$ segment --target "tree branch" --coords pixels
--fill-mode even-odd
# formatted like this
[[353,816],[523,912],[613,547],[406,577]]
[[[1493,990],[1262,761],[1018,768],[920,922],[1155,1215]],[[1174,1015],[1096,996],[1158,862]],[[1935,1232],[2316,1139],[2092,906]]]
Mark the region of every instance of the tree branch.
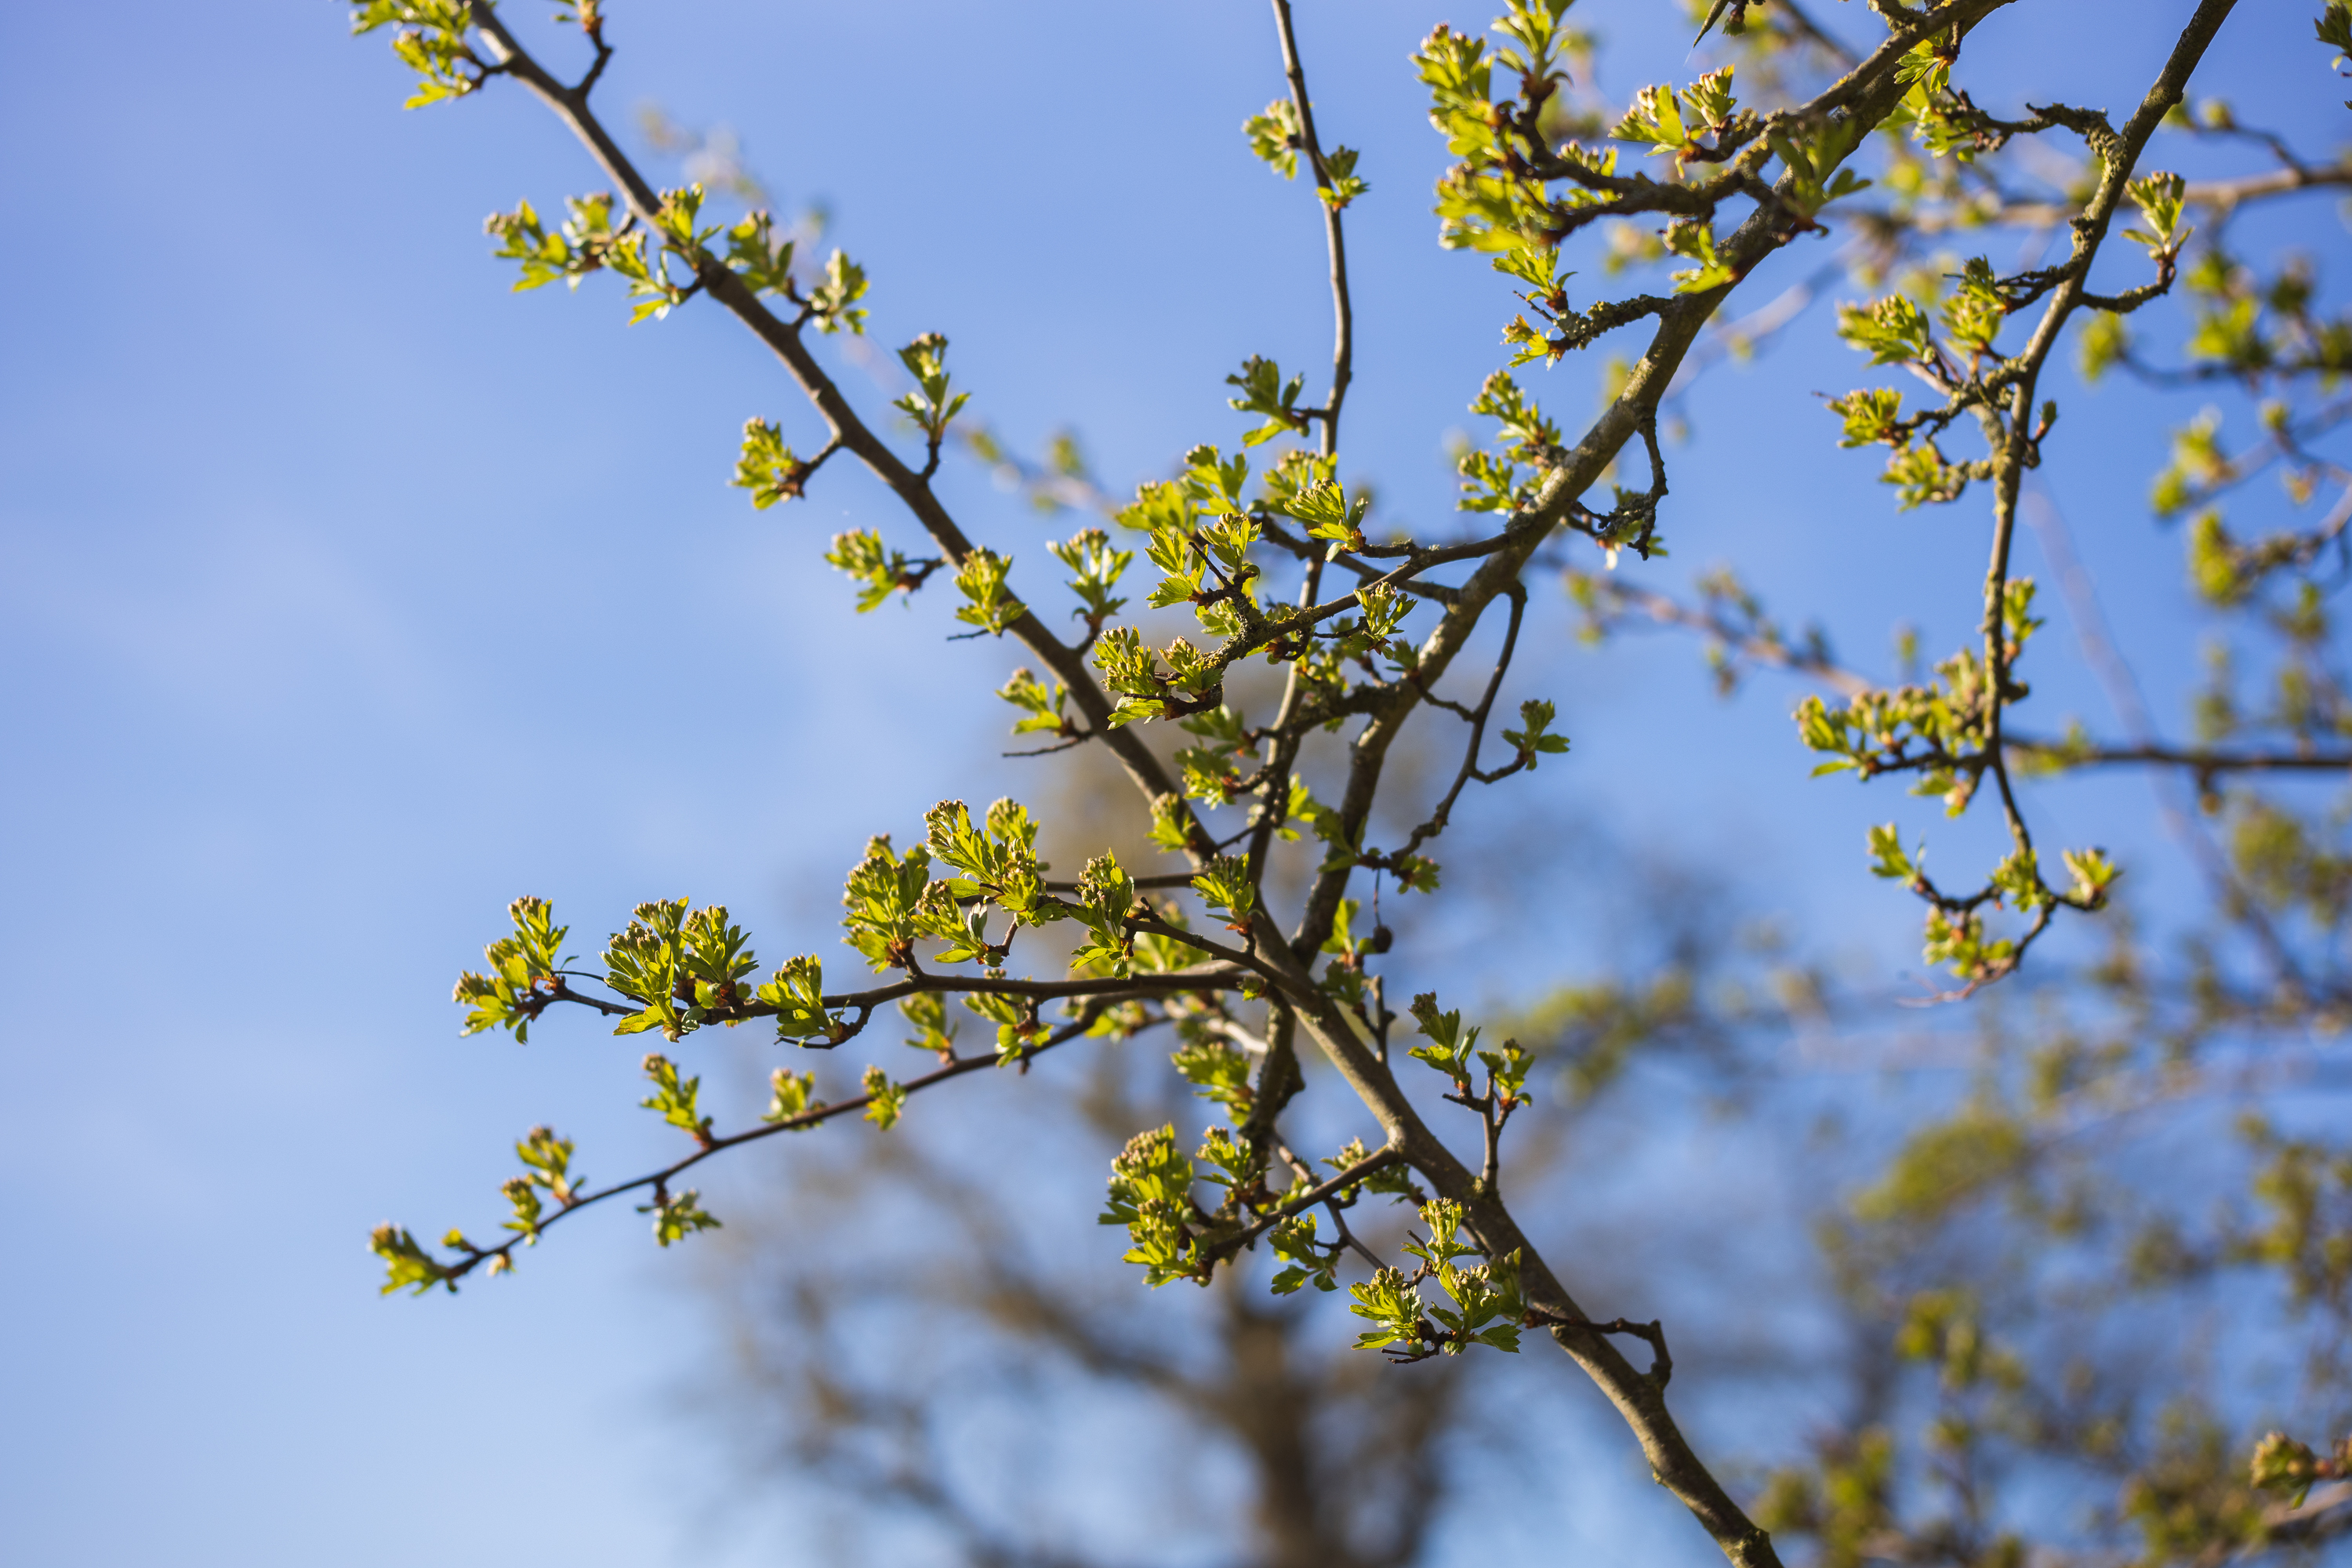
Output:
[[[695,1152],[656,1171],[575,1197],[544,1216],[530,1233],[519,1234],[494,1247],[475,1248],[435,1281],[451,1285],[494,1258],[509,1259],[515,1247],[530,1243],[569,1215],[618,1195],[643,1190],[665,1189],[671,1181],[699,1163],[726,1151],[789,1131],[802,1131],[869,1107],[877,1097],[871,1092],[814,1107],[771,1123],[700,1143]],[[908,1096],[985,1068],[993,1069],[1003,1063],[993,1054],[958,1058],[940,1069],[895,1086]],[[1092,1008],[1023,1054],[1024,1062],[1086,1034],[1097,1020],[1100,1009]]]
[[[890,489],[953,563],[961,567],[975,548],[919,473],[908,467],[863,420],[804,344],[797,323],[781,321],[733,271],[706,253],[692,258],[698,279],[716,301],[744,323],[782,363],[826,425],[829,434]],[[488,4],[472,5],[473,21],[489,42],[501,68],[519,78],[572,130],[604,172],[619,186],[633,215],[656,235],[661,199],[580,97],[558,82],[520,46]],[[1112,705],[1077,650],[1059,640],[1026,608],[1009,628],[1066,685],[1092,730],[1100,732],[1147,801],[1179,792],[1164,766],[1138,736],[1108,724]]]

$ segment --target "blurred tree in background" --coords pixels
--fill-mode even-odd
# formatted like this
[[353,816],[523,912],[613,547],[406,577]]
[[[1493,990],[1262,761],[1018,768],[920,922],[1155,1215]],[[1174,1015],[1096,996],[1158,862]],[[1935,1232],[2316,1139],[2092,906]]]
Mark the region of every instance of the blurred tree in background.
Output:
[[[685,1064],[647,1055],[648,1106],[682,1138],[677,1160],[636,1180],[591,1185],[549,1128],[522,1140],[501,1242],[376,1232],[393,1290],[499,1274],[571,1212],[626,1194],[666,1247],[700,1234],[744,1356],[732,1410],[825,1489],[867,1554],[936,1548],[977,1563],[1422,1562],[1538,1487],[1517,1353],[1549,1337],[1606,1398],[1654,1478],[1735,1563],[2221,1562],[2329,1548],[2352,1528],[2352,1152],[2339,1111],[2352,862],[2338,792],[2352,738],[2330,596],[2345,579],[2352,471],[2333,457],[2352,338],[2306,247],[2237,242],[2252,212],[2321,213],[2352,166],[2193,88],[2230,0],[2144,7],[2165,56],[2126,114],[2042,100],[2042,61],[1975,58],[1970,34],[2013,0],[1877,1],[1831,19],[1790,0],[1717,0],[1693,12],[1711,68],[1608,102],[1568,0],[1514,0],[1486,37],[1437,26],[1413,61],[1454,164],[1435,188],[1439,236],[1515,281],[1496,371],[1465,398],[1494,434],[1459,450],[1461,523],[1407,531],[1338,469],[1355,346],[1345,215],[1391,187],[1318,125],[1290,5],[1273,4],[1284,91],[1242,131],[1276,175],[1307,178],[1324,226],[1336,336],[1318,381],[1254,356],[1227,377],[1240,446],[1198,446],[1129,497],[1108,493],[1072,439],[1029,461],[965,405],[938,332],[847,363],[897,395],[886,429],[815,350],[866,328],[868,267],[766,211],[732,144],[649,118],[643,139],[696,178],[656,190],[590,105],[613,47],[598,0],[557,7],[580,74],[558,78],[483,0],[353,0],[357,30],[389,29],[423,103],[520,88],[575,132],[614,189],[488,220],[523,289],[614,273],[639,321],[703,300],[747,326],[808,398],[817,444],[772,409],[747,423],[735,482],[762,509],[801,499],[845,453],[904,504],[906,534],[842,533],[825,552],[867,607],[947,596],[961,641],[1020,643],[1024,668],[989,675],[1047,778],[1028,806],[942,802],[916,839],[874,838],[845,889],[846,938],[878,983],[830,991],[815,954],[761,969],[726,909],[649,901],[584,969],[541,900],[457,985],[469,1029],[527,1032],[567,1004],[672,1044],[753,1020],[810,1051],[870,1047],[857,1068],[776,1067],[761,1123],[722,1131]],[[1541,923],[1568,836],[1554,823],[1448,840],[1455,816],[1569,749],[1553,700],[1510,689],[1532,585],[1565,585],[1594,639],[1655,624],[1697,635],[1727,694],[1761,670],[1805,683],[1795,722],[1821,775],[1906,782],[1953,824],[1932,834],[1857,824],[1868,870],[1919,900],[1936,988],[1902,997],[1832,965],[1839,931],[1764,932],[1735,892],[1626,860],[1620,967],[1517,977],[1521,1016],[1472,1019],[1428,989],[1416,904],[1494,897]],[[1880,447],[1893,501],[1986,523],[1978,633],[1923,671],[1914,641],[1887,681],[1781,625],[1732,570],[1663,586],[1675,430],[1690,378],[1809,326],[1827,301],[1865,384],[1826,399],[1816,463]],[[2059,383],[2125,376],[2179,397],[2169,463],[2147,482],[2224,636],[2185,738],[2155,722],[2035,471],[2068,461]],[[2037,784],[2113,768],[2145,772],[2202,899],[2188,914],[2127,908],[2128,864],[2048,832]],[[1081,525],[1024,566],[968,535],[932,482],[961,453]],[[783,1192],[719,1218],[682,1178],[729,1149],[854,1117],[879,1135],[796,1151]],[[2123,731],[2011,723],[2059,647],[2059,605]],[[2352,49],[2352,2],[2328,0],[2310,42],[2272,62],[2281,98],[2320,96]],[[1710,1206],[1649,1175],[1725,1148],[1790,1178]],[[1083,1250],[1106,1160],[1107,1205],[1146,1282],[1205,1288],[1148,1300]],[[1537,369],[1599,355],[1606,396],[1589,422],[1538,405]],[[677,725],[740,702],[738,676],[681,662]],[[1743,286],[1799,240],[1827,241],[1813,272],[1756,301]],[[1868,1098],[1822,1063],[1896,1068],[1966,1063]],[[1820,1275],[1752,1255],[1816,1215]],[[2011,567],[2021,522],[2062,578],[2046,594]],[[1122,1477],[1079,1508],[1057,1475]],[[978,679],[961,646],[931,661],[941,682]]]

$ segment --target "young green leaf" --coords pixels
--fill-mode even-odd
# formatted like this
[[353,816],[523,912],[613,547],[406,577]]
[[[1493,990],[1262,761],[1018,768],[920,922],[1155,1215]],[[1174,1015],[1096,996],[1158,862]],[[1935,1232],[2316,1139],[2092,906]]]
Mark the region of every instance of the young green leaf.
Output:
[[657,1185],[653,1204],[637,1206],[636,1213],[654,1215],[654,1229],[657,1243],[665,1248],[692,1234],[704,1230],[721,1228],[720,1222],[700,1207],[698,1191],[690,1189],[673,1195]]
[[1556,714],[1555,705],[1548,700],[1528,700],[1520,705],[1522,728],[1518,730],[1503,730],[1501,738],[1518,752],[1518,760],[1531,771],[1537,766],[1539,755],[1563,753],[1570,748],[1568,737],[1549,733],[1549,728]]
[[1255,889],[1251,879],[1249,862],[1244,858],[1220,855],[1210,861],[1192,880],[1192,885],[1211,909],[1226,913],[1228,929],[1245,931],[1255,900]]
[[886,1131],[900,1121],[908,1090],[904,1084],[893,1082],[879,1066],[870,1065],[864,1069],[862,1086],[868,1100],[864,1118]]
[[552,924],[551,907],[545,900],[527,897],[516,900],[508,909],[514,933],[493,942],[484,949],[488,973],[462,973],[456,985],[452,1000],[470,1008],[460,1033],[470,1035],[502,1026],[513,1033],[519,1042],[527,1041],[529,1025],[562,989],[560,950],[569,928]]
[[710,1140],[711,1117],[698,1114],[698,1078],[682,1078],[675,1064],[658,1053],[650,1053],[642,1060],[643,1070],[655,1086],[655,1093],[639,1103],[661,1114],[666,1123],[688,1131],[707,1147]]
[[811,1109],[814,1103],[814,1073],[794,1074],[788,1068],[780,1067],[772,1069],[771,1076],[771,1101],[760,1119],[764,1122],[774,1123],[787,1121]]
[[1137,1134],[1114,1161],[1106,1207],[1098,1223],[1126,1226],[1132,1244],[1123,1259],[1145,1268],[1147,1283],[1154,1287],[1178,1279],[1206,1279],[1208,1265],[1199,1258],[1189,1221],[1197,1211],[1192,1198],[1195,1166],[1176,1143],[1172,1124]]
[[1264,112],[1245,120],[1243,129],[1249,141],[1252,153],[1287,180],[1295,176],[1297,153],[1302,144],[1299,122],[1295,104],[1286,97],[1271,101]]

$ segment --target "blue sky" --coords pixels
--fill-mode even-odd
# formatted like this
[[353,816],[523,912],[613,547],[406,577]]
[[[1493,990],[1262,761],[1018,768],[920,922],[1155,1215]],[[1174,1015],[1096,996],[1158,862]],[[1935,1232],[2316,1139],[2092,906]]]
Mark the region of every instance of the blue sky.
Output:
[[[669,1387],[698,1322],[632,1216],[579,1224],[509,1283],[429,1303],[379,1302],[363,1237],[376,1220],[488,1226],[509,1142],[536,1121],[577,1132],[592,1175],[635,1170],[660,1142],[634,1103],[635,1047],[577,1026],[531,1043],[457,1038],[446,989],[520,891],[547,894],[591,942],[646,896],[727,902],[781,954],[828,943],[837,878],[871,831],[907,831],[940,795],[1018,787],[995,751],[1005,649],[954,644],[940,603],[860,617],[817,554],[838,528],[895,525],[868,482],[835,468],[805,505],[759,514],[724,483],[747,415],[814,428],[756,345],[707,310],[631,330],[612,289],[511,297],[478,232],[484,213],[593,186],[582,153],[519,92],[414,114],[382,39],[351,42],[335,4],[139,4],[0,12],[0,114],[14,177],[0,387],[1,867],[0,958],[16,1009],[0,1109],[0,1234],[13,1283],[0,1315],[0,1556],[27,1563],[394,1563],[446,1534],[467,1562],[522,1552],[586,1564],[707,1561]],[[614,6],[608,113],[653,99],[691,124],[730,123],[786,206],[822,198],[872,277],[877,339],[944,330],[976,410],[1021,444],[1071,423],[1109,485],[1160,476],[1192,441],[1234,439],[1221,378],[1249,353],[1319,366],[1329,330],[1312,201],[1250,161],[1235,127],[1278,90],[1270,25],[1255,5],[829,7],[641,0]],[[1910,960],[1914,911],[1861,874],[1860,832],[1898,803],[1805,780],[1779,684],[1718,708],[1688,647],[1655,638],[1581,653],[1557,604],[1538,617],[1528,692],[1558,698],[1575,757],[1485,809],[1699,858],[1893,969]],[[1973,624],[1982,511],[1899,516],[1809,396],[1859,379],[1820,323],[1694,395],[1665,526],[1676,553],[1654,581],[1732,559],[1792,622],[1820,614],[1858,660],[1885,669],[1891,621],[1917,621],[1932,651]],[[1376,478],[1391,516],[1435,526],[1451,502],[1444,441],[1496,356],[1503,285],[1435,244],[1424,193],[1442,163],[1404,58],[1440,11],[1306,0],[1301,22],[1325,137],[1363,147],[1373,192],[1351,216],[1362,331],[1344,473]],[[2065,457],[2048,473],[2161,716],[2174,719],[2197,647],[2177,550],[2139,502],[2164,437],[2150,400],[2118,387],[2068,398]],[[2027,5],[1986,30],[1986,47],[2065,77],[2048,89],[2123,110],[2169,42],[2145,4]],[[2338,129],[2303,6],[2242,6],[2214,74],[2315,147]],[[1687,69],[1666,8],[1589,0],[1610,94]],[[2125,782],[2041,793],[2059,838],[2152,847],[2145,789]],[[1466,988],[1527,989],[1472,962],[1497,926],[1467,895],[1429,915],[1438,967]],[[1045,529],[968,468],[946,482],[977,533],[1036,560]],[[2041,679],[2037,721],[2109,717],[2070,649]],[[1604,910],[1505,951],[1571,970],[1608,942]],[[1541,386],[1566,416],[1589,405],[1592,367],[1570,364]],[[2323,199],[2291,220],[2333,262],[2346,248]],[[2270,50],[2300,75],[2278,104]]]

